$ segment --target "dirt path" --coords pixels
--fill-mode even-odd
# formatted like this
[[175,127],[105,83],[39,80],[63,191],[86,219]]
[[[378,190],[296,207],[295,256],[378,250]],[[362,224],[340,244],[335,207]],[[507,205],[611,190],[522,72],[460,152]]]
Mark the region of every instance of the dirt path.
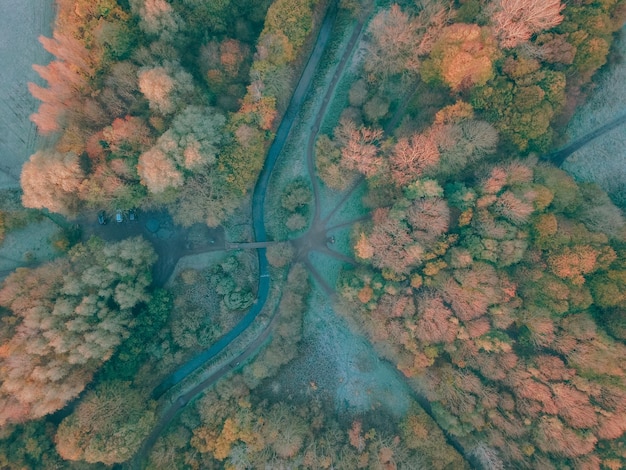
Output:
[[610,131],[626,123],[626,114],[622,114],[607,123],[583,136],[569,143],[564,147],[548,154],[541,158],[551,161],[556,167],[561,167],[565,161],[570,155],[597,138]]
[[322,102],[311,127],[305,151],[305,156],[308,175],[312,185],[314,210],[313,219],[309,228],[305,234],[293,241],[296,251],[296,259],[305,263],[309,271],[327,295],[333,296],[334,290],[319,273],[309,258],[310,251],[317,251],[345,262],[353,263],[354,261],[342,254],[330,249],[329,245],[333,239],[328,233],[327,223],[338,210],[349,198],[363,179],[359,179],[343,196],[332,210],[330,214],[324,218],[321,217],[321,197],[319,184],[315,168],[315,145],[321,125],[338,84],[344,73],[346,67],[363,33],[366,20],[369,16],[369,10],[361,15],[352,33],[335,69],[333,76],[326,89]]
[[[323,228],[320,224],[324,222],[320,218],[321,208],[319,184],[315,170],[314,155],[314,150],[320,127],[338,83],[342,76],[348,61],[352,57],[355,47],[363,32],[366,18],[362,18],[355,28],[336,68],[335,72],[324,96],[323,101],[312,126],[306,148],[306,156],[307,168],[313,188],[314,202],[315,208],[311,231],[315,232]],[[342,202],[346,200],[349,194],[344,197]]]

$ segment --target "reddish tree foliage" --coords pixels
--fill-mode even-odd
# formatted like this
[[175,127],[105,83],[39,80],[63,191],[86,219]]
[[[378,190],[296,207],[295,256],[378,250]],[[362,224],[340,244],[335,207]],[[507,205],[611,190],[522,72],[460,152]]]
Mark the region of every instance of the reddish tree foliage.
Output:
[[500,381],[505,380],[507,376],[507,369],[502,363],[502,355],[476,351],[475,355],[468,364],[473,368],[478,369],[484,377],[491,380]]
[[440,78],[455,91],[466,90],[476,85],[484,85],[493,75],[493,67],[492,60],[497,53],[495,39],[491,37],[490,31],[475,24],[456,23],[448,26],[443,29],[433,47],[429,59],[424,63],[423,72],[427,79]]
[[472,321],[466,322],[465,325],[468,335],[472,338],[476,338],[481,336],[485,334],[490,331],[491,325],[487,317],[483,317]]
[[492,17],[502,47],[510,48],[526,41],[535,33],[551,28],[560,24],[563,20],[561,12],[565,6],[558,0],[498,0],[496,10]]
[[567,247],[563,249],[560,253],[554,254],[548,257],[548,264],[553,273],[562,278],[569,279],[578,284],[584,283],[584,279],[583,275],[588,274],[594,271],[599,253],[597,250],[588,245],[583,246],[577,246],[573,248]]
[[364,259],[370,259],[374,254],[374,249],[368,240],[364,233],[360,233],[359,238],[357,242],[354,247],[355,253],[359,258]]
[[47,52],[55,56],[60,62],[64,62],[68,64],[74,72],[89,78],[93,75],[95,64],[92,58],[91,53],[85,46],[83,42],[69,34],[61,32],[57,27],[53,33],[53,38],[49,38],[42,36],[39,37],[39,41]]
[[555,356],[547,355],[536,355],[533,359],[538,369],[540,378],[545,381],[565,381],[571,379],[575,374],[575,370],[567,367],[561,359]]
[[543,451],[552,454],[572,458],[579,457],[591,453],[594,449],[597,442],[596,437],[591,434],[580,434],[568,428],[556,417],[545,417],[540,420],[535,438],[536,445]]
[[348,435],[350,444],[360,452],[362,452],[365,448],[365,439],[362,434],[362,422],[357,420],[352,423],[352,428],[348,431]]
[[538,54],[544,61],[569,65],[573,63],[577,51],[577,47],[568,42],[564,34],[557,35],[548,33],[540,35],[537,39],[536,44],[540,46],[538,50]]
[[515,286],[502,276],[498,279],[498,274],[492,266],[485,263],[475,263],[469,268],[455,271],[454,277],[442,277],[442,296],[451,306],[456,316],[465,321],[477,318],[485,314],[489,306],[508,301],[515,293]]
[[492,169],[490,174],[488,178],[484,179],[482,183],[482,188],[483,193],[488,194],[496,194],[501,191],[503,187],[507,184],[508,174],[505,168],[497,166]]
[[155,147],[145,152],[140,156],[137,168],[138,173],[141,178],[141,182],[154,194],[161,193],[171,187],[178,187],[182,185],[183,181],[183,176],[175,167],[171,160],[158,148]]
[[176,84],[175,80],[169,75],[167,70],[163,67],[155,67],[143,70],[139,74],[139,88],[149,101],[151,108],[164,114],[170,113],[173,109],[173,104],[170,95]]
[[574,428],[582,429],[591,428],[597,424],[597,418],[593,407],[589,402],[588,396],[571,386],[560,383],[552,385],[552,390],[554,394],[554,400],[558,410],[558,415],[569,425]]
[[385,78],[389,75],[404,73],[416,72],[419,67],[416,46],[419,43],[416,24],[400,8],[397,4],[393,4],[389,10],[384,10],[377,14],[372,20],[369,27],[371,37],[366,58],[365,67],[366,71],[375,77]]
[[[48,84],[48,88],[44,88],[32,83],[28,84],[29,90],[33,96],[43,102],[36,113],[31,116],[31,120],[37,125],[40,132],[44,134],[57,131],[64,125],[63,118],[68,110],[72,110],[76,113],[90,114],[83,109],[88,103],[80,103],[80,97],[84,93],[88,79],[92,77],[95,65],[93,56],[98,55],[91,51],[87,50],[83,43],[68,33],[61,32],[57,27],[53,34],[53,38],[39,37],[39,40],[45,49],[58,59],[45,66],[34,65],[34,69]],[[94,44],[94,49],[98,49]]]
[[408,226],[404,222],[389,216],[389,210],[380,209],[375,212],[374,224],[370,233],[366,238],[367,246],[362,242],[357,243],[364,256],[372,252],[371,261],[375,267],[390,269],[397,273],[408,273],[411,267],[422,261],[423,249],[410,235]]
[[533,379],[528,371],[517,370],[509,375],[508,381],[513,388],[515,395],[519,398],[538,402],[542,404],[541,411],[548,414],[557,414],[558,408],[554,402],[551,390],[548,386]]
[[533,213],[534,209],[532,202],[525,201],[518,197],[512,191],[506,191],[500,195],[494,205],[495,212],[510,220],[512,223],[519,224],[526,222],[531,214]]
[[443,300],[439,295],[423,294],[416,299],[417,305],[418,319],[414,333],[415,337],[425,343],[450,343],[455,340],[458,329],[458,322],[454,322],[452,316],[452,311],[444,305]]
[[46,208],[51,211],[66,215],[70,215],[75,212],[77,203],[76,194],[83,182],[85,177],[81,169],[78,157],[74,154],[48,153],[41,151],[32,155],[23,168],[21,178],[21,184],[23,191],[22,202],[25,207],[38,208]]
[[103,129],[102,135],[103,139],[107,142],[111,151],[117,153],[123,151],[122,146],[124,146],[126,151],[141,151],[146,149],[152,142],[150,131],[142,119],[137,117],[129,116],[115,119],[111,125]]
[[598,425],[595,430],[596,436],[601,439],[619,439],[626,431],[626,412],[624,411],[614,413],[606,412],[599,416]]
[[450,216],[450,210],[445,200],[438,198],[426,198],[416,200],[407,211],[407,220],[412,228],[412,236],[421,242],[430,242],[447,232],[449,226]]
[[342,155],[342,165],[349,170],[355,170],[361,173],[367,177],[370,177],[379,172],[383,161],[378,144],[383,134],[381,129],[372,129],[361,126],[358,129],[353,122],[348,120],[342,120],[339,126],[335,131],[335,137],[343,144]]
[[436,166],[439,160],[439,152],[436,144],[432,137],[422,134],[414,134],[410,139],[404,138],[400,139],[396,145],[390,158],[392,176],[397,185],[401,186],[414,181],[420,177],[427,170]]

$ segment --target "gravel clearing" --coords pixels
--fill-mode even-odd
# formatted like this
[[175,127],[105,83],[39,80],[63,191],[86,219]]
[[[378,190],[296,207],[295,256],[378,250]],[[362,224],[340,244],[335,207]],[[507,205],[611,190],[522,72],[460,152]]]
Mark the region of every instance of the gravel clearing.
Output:
[[47,64],[51,58],[38,41],[40,35],[51,36],[54,17],[54,5],[52,0],[2,0],[0,10],[0,179],[0,188],[19,188],[19,177],[22,165],[36,149],[39,143],[35,125],[29,120],[29,116],[37,110],[39,102],[30,96],[27,85],[28,81],[43,84],[32,68],[32,64]]

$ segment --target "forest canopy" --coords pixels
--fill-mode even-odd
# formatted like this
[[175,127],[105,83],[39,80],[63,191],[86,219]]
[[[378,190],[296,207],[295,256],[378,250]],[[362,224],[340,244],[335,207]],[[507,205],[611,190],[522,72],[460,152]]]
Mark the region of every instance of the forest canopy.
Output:
[[0,304],[2,316],[2,344],[0,348],[0,369],[2,373],[0,388],[0,424],[36,419],[60,409],[83,390],[99,367],[110,358],[116,348],[129,333],[134,325],[133,307],[150,299],[147,289],[151,282],[150,269],[156,258],[152,247],[140,237],[113,244],[106,244],[93,238],[86,244],[76,245],[67,256],[33,269],[19,268],[4,281],[0,290]]
[[[184,269],[167,288],[151,291],[151,269],[157,258],[149,242],[137,237],[111,244],[95,239],[74,245],[64,257],[10,274],[0,288],[0,466],[47,468],[64,460],[112,465],[130,460],[170,404],[190,405],[155,446],[148,464],[155,468],[466,468],[470,463],[481,468],[618,469],[626,459],[626,218],[596,185],[578,182],[552,162],[550,152],[565,140],[564,126],[594,85],[595,72],[612,59],[611,41],[626,19],[625,0],[423,0],[326,2],[322,0],[57,0],[58,12],[52,37],[39,40],[53,58],[49,64],[33,66],[45,84],[29,84],[30,93],[42,103],[31,119],[52,144],[32,155],[21,172],[22,206],[75,219],[95,210],[166,209],[176,226],[224,226],[227,234],[251,240],[249,197],[326,11],[338,16],[293,134],[313,132],[310,148],[303,150],[295,139],[283,154],[295,156],[272,175],[266,212],[275,216],[282,231],[262,249],[270,265],[272,314],[263,311],[259,350],[240,363],[225,355],[218,371],[229,374],[193,403],[173,393],[157,402],[147,399],[150,389],[191,355],[212,345],[256,304],[259,265],[249,251],[212,259],[204,269]],[[382,407],[353,413],[309,379],[299,394],[283,393],[281,381],[316,345],[304,326],[316,309],[308,304],[313,285],[331,291],[336,279],[333,315],[362,335],[410,389],[404,416],[391,416]],[[319,258],[308,257],[313,249],[346,262],[338,275],[326,271],[312,283]],[[352,211],[356,217],[326,230],[323,223]],[[45,418],[84,393],[60,420]],[[309,223],[339,199],[327,219]],[[0,211],[0,239],[9,215]],[[359,372],[367,373],[367,360],[358,361]]]

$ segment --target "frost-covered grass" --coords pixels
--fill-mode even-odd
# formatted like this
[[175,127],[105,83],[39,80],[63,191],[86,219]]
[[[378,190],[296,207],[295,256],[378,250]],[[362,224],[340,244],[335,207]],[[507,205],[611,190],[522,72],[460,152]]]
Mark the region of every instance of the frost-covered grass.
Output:
[[27,86],[28,81],[42,83],[32,68],[32,63],[43,64],[49,63],[51,57],[38,42],[38,35],[51,36],[51,29],[54,18],[53,0],[2,0],[0,20],[0,94],[0,188],[12,188],[19,187],[19,179],[22,165],[36,149],[38,142],[35,125],[28,118],[38,107],[39,102],[30,96]]
[[[330,227],[356,219],[368,213],[368,209],[363,206],[362,199],[366,189],[366,184],[362,181],[350,195],[349,198],[342,203],[340,208],[333,214],[326,226]],[[323,202],[322,207],[321,216],[325,217],[335,208],[345,194],[345,192],[339,193],[327,187],[320,181],[320,197]]]
[[59,227],[50,220],[46,218],[39,221],[30,223],[24,227],[10,232],[6,234],[4,241],[0,247],[0,272],[4,272],[22,266],[33,263],[47,262],[60,254],[54,250],[51,243],[52,239],[59,233]]
[[[272,175],[266,200],[266,222],[268,233],[273,239],[280,240],[287,238],[289,233],[280,217],[280,198],[286,185],[298,177],[308,178],[306,155],[306,149],[312,127],[322,103],[326,90],[332,78],[341,55],[345,49],[352,30],[350,23],[346,18],[342,18],[338,23],[329,45],[313,78],[311,88],[296,120],[289,137],[279,157]],[[326,200],[321,206],[326,207]]]
[[[611,195],[622,207],[626,207],[626,124],[622,125],[591,142],[570,156],[562,166],[578,180],[597,183]],[[594,91],[587,102],[578,109],[568,128],[568,135],[572,140],[582,137],[593,130],[626,113],[626,28],[624,28],[619,39],[613,45],[622,56],[622,60],[603,72]]]
[[307,349],[309,356],[305,363],[306,367],[294,371],[304,375],[307,382],[315,382],[318,387],[329,393],[338,412],[364,413],[380,407],[398,417],[406,414],[409,404],[409,393],[406,385],[399,380],[389,364],[379,360],[377,353],[366,339],[351,331],[344,319],[334,311],[325,295],[317,288],[311,295],[309,309],[305,315],[304,339],[310,345]]

